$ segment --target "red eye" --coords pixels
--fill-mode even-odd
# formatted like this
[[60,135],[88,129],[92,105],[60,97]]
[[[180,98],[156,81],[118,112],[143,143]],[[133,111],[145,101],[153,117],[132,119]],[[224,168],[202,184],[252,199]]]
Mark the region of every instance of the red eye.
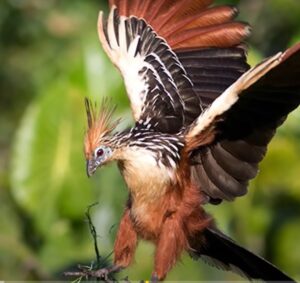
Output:
[[104,152],[105,151],[101,148],[97,150],[97,157],[99,157],[103,156]]

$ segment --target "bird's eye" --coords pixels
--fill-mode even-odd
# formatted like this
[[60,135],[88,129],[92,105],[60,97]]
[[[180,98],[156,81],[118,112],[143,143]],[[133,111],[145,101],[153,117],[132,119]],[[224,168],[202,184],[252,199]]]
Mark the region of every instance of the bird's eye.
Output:
[[98,149],[96,153],[97,155],[97,157],[102,157],[104,153],[104,151],[101,147],[100,149]]

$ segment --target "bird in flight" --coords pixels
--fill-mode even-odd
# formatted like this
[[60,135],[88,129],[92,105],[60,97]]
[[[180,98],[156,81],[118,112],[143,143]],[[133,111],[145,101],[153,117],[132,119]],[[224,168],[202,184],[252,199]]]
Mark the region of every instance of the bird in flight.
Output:
[[118,121],[113,120],[113,109],[105,102],[98,109],[90,101],[86,100],[88,127],[85,138],[85,155],[87,162],[87,173],[90,177],[98,168],[112,161],[116,161],[127,185],[129,193],[126,207],[121,220],[114,247],[114,265],[110,268],[100,270],[99,274],[104,277],[110,272],[126,268],[132,261],[139,238],[151,241],[155,244],[154,268],[151,281],[163,280],[184,251],[196,259],[202,259],[224,269],[240,273],[250,279],[293,281],[290,277],[267,261],[240,246],[218,229],[211,215],[205,212],[205,206],[230,201],[246,194],[249,180],[256,176],[259,162],[263,159],[266,149],[276,130],[300,103],[300,43],[269,58],[252,68],[247,64],[245,39],[250,35],[250,29],[247,24],[236,21],[237,9],[231,6],[213,6],[212,0],[110,0],[109,4],[110,10],[106,17],[100,11],[98,23],[99,38],[106,53],[123,77],[135,122],[131,129],[115,132]]

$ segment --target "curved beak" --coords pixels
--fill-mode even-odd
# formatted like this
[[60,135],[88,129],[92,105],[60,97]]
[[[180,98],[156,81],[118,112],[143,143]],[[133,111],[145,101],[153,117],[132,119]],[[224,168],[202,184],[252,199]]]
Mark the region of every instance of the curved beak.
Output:
[[87,160],[86,163],[86,172],[88,177],[91,177],[95,172],[97,168],[97,165],[96,165],[94,160]]

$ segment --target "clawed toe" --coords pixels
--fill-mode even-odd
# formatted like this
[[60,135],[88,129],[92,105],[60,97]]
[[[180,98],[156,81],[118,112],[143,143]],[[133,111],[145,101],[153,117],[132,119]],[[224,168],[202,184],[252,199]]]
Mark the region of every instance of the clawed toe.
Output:
[[90,277],[102,280],[106,282],[111,282],[111,280],[115,280],[109,276],[112,273],[118,272],[122,269],[121,268],[117,266],[113,266],[96,270],[92,270],[87,268],[87,267],[82,266],[78,266],[79,272],[65,272],[65,276],[80,276],[88,278]]
[[157,275],[156,274],[152,274],[151,279],[151,283],[158,283],[159,281],[159,279]]
[[93,277],[107,281],[108,280],[108,276],[110,272],[109,271],[107,268],[102,268],[104,269],[101,269],[94,271]]

